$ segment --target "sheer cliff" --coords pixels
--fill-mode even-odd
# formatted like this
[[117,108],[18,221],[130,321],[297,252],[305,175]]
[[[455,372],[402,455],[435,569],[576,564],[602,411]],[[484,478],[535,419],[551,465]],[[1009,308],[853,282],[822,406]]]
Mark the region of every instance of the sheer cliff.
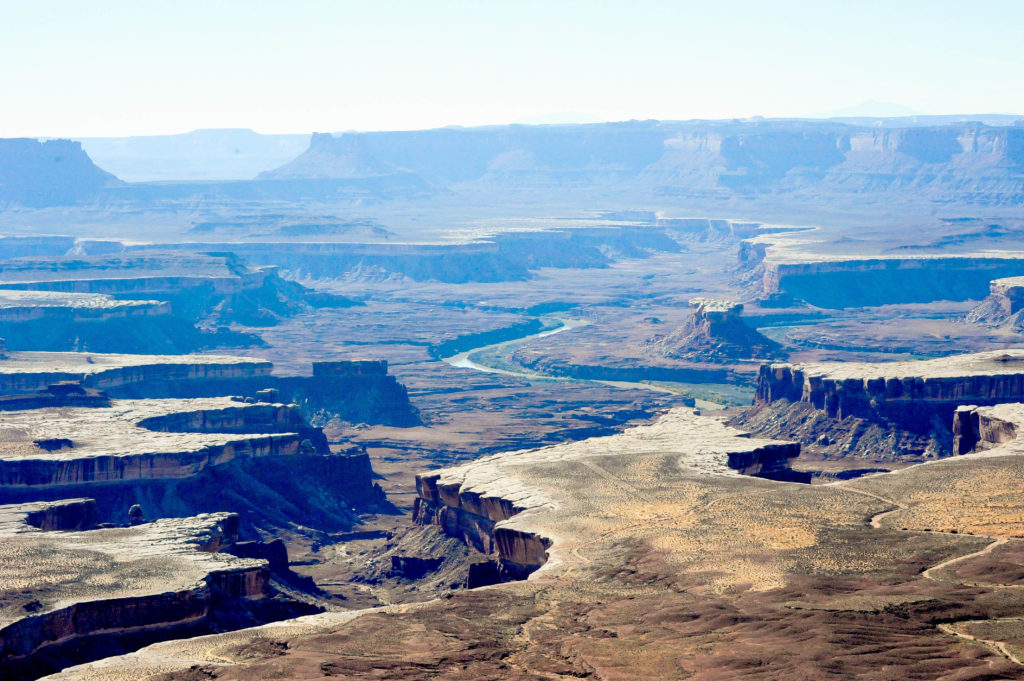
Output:
[[313,136],[309,149],[289,164],[260,175],[261,180],[378,177],[407,173],[434,187],[465,187],[477,191],[506,193],[524,190],[603,188],[638,195],[721,197],[770,194],[809,199],[821,196],[901,196],[907,199],[1016,205],[1024,192],[1024,125],[992,126],[971,122],[901,128],[898,119],[878,129],[827,121],[782,120],[665,122],[653,121],[557,126],[509,126],[380,133],[348,133],[336,138],[321,133]]

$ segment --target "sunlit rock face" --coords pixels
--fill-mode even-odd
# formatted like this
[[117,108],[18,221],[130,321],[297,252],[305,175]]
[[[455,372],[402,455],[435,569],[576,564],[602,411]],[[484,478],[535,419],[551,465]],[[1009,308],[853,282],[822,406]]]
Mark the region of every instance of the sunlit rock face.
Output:
[[[95,390],[62,383],[72,395],[58,399],[50,392],[17,395],[0,400],[0,430],[6,434],[0,450],[0,504],[88,495],[96,500],[101,517],[119,519],[131,505],[140,504],[147,517],[182,516],[202,512],[227,510],[239,513],[245,538],[259,537],[259,528],[273,528],[300,521],[324,530],[348,530],[356,521],[359,510],[386,504],[364,449],[349,447],[332,454],[322,430],[309,424],[298,405],[256,402],[253,398],[208,397],[148,399],[112,399]],[[214,378],[199,385],[224,385]]]
[[866,362],[790,364],[762,364],[753,408],[735,418],[735,422],[756,432],[777,437],[791,437],[806,444],[815,445],[834,458],[861,456],[876,462],[911,462],[963,452],[953,418],[958,409],[970,405],[993,405],[1024,401],[1024,351],[1008,350],[946,357],[932,360],[871,363]]
[[990,282],[989,295],[965,315],[964,319],[967,323],[978,324],[994,328],[1004,329],[1018,333],[1024,332],[1024,276],[994,279]]
[[741,318],[743,304],[734,301],[703,298],[696,298],[689,301],[691,315],[685,324],[662,338],[657,339],[653,343],[659,353],[667,357],[694,361],[719,363],[745,359],[759,359],[782,358],[786,355],[781,346],[744,323]]
[[934,412],[950,417],[957,406],[968,404],[994,404],[1024,400],[1024,350],[1007,350],[955,356],[931,360],[879,363],[764,364],[759,373],[756,403],[769,403],[781,400],[807,403],[833,417],[875,415],[902,423],[929,419]]
[[[618,465],[627,458],[641,465],[649,458],[661,461],[665,456],[676,462],[678,476],[726,476],[747,475],[766,478],[795,479],[788,462],[799,455],[800,445],[793,443],[745,438],[741,432],[723,425],[719,419],[698,415],[687,409],[676,409],[651,426],[634,428],[617,435],[529,451],[500,454],[457,467],[417,476],[416,521],[440,526],[447,534],[461,539],[479,552],[493,556],[500,581],[522,579],[547,563],[551,547],[573,543],[565,529],[556,529],[556,518],[567,518],[576,513],[586,515],[602,505],[601,493],[585,499],[570,492],[579,482],[565,482],[577,468],[600,472],[602,465]],[[622,491],[613,487],[602,492],[613,495]],[[568,485],[568,489],[559,489],[560,481]]]
[[227,602],[259,601],[269,594],[269,571],[267,561],[232,556],[223,552],[237,542],[238,516],[226,513],[162,520],[123,528],[95,529],[95,503],[84,498],[55,502],[0,506],[0,552],[5,558],[0,566],[0,663],[7,679],[32,679],[66,664],[95,658],[80,641],[91,640],[96,653],[120,639],[166,637],[204,631],[215,612]]

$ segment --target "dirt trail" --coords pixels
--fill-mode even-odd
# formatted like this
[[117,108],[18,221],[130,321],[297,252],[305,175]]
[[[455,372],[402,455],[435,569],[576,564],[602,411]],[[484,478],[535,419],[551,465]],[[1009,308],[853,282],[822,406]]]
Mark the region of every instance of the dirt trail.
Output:
[[[1008,543],[1010,538],[988,535],[971,535],[993,541],[978,551],[944,560],[922,571],[921,576],[932,581],[956,584],[967,586],[983,586],[995,589],[1009,589],[1022,588],[1022,585],[980,584],[950,577],[942,578],[935,573],[950,565],[966,561],[989,553],[998,547]],[[969,641],[983,645],[1016,664],[1024,667],[1024,662],[1011,652],[1004,642],[980,638],[958,630],[959,626],[975,623],[1003,621],[1024,621],[1024,617],[1016,617],[991,620],[976,620],[964,622],[944,623],[935,626],[944,633]],[[850,487],[840,483],[835,486],[846,491],[875,499],[891,505],[893,508],[874,514],[868,521],[872,528],[881,529],[881,520],[887,516],[907,508],[906,504],[874,493]],[[933,532],[933,534],[947,534],[953,536],[963,536],[958,534],[943,532]],[[914,532],[913,530],[897,530],[899,531]]]

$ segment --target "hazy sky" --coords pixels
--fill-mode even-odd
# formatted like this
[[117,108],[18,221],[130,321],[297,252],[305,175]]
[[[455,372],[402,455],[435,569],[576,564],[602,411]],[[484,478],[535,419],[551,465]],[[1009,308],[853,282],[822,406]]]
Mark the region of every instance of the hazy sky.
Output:
[[417,128],[500,123],[571,111],[604,120],[806,115],[839,109],[869,99],[893,102],[928,113],[1024,113],[1024,0],[675,1],[418,1],[103,0],[0,0],[0,137],[119,135],[182,132],[197,128],[248,127],[264,133]]

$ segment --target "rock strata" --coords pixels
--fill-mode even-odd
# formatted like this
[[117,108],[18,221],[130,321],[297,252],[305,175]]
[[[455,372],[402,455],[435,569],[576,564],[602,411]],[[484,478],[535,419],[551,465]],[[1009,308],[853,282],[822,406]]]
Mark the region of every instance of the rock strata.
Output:
[[763,364],[760,369],[753,408],[734,417],[735,424],[769,436],[795,438],[829,458],[862,457],[876,462],[913,461],[959,452],[966,446],[955,441],[954,412],[965,405],[993,405],[1024,400],[1024,350],[1007,350],[908,362],[865,363]]
[[989,289],[989,295],[967,314],[964,320],[969,323],[981,324],[989,327],[1004,328],[1017,333],[1024,332],[1024,277],[1006,277],[991,281]]
[[[71,407],[0,412],[0,426],[8,435],[0,446],[0,495],[12,488],[44,488],[192,477],[207,467],[219,466],[241,458],[294,455],[300,453],[300,444],[307,436],[305,422],[296,407],[283,405],[239,404],[226,397],[189,400],[162,400],[116,401],[108,407]],[[71,439],[74,447],[54,449],[36,444],[57,438]]]
[[1016,440],[1018,435],[1018,427],[1024,423],[1024,405],[1016,402],[986,407],[967,405],[958,407],[954,415],[953,429],[954,437],[954,453],[962,455],[981,450],[991,449]]
[[702,298],[694,298],[689,301],[690,317],[684,325],[663,337],[655,339],[650,343],[659,353],[669,358],[701,362],[721,363],[745,359],[762,359],[783,358],[786,354],[780,345],[760,333],[743,322],[741,316],[743,305],[733,301]]
[[847,416],[876,416],[910,429],[929,423],[934,414],[949,424],[956,407],[969,404],[987,405],[1024,400],[1024,350],[1006,350],[948,357],[939,359],[907,362],[869,363],[766,364],[759,371],[755,404],[767,404],[782,400],[807,403],[830,417],[841,419]]
[[156,633],[165,638],[200,630],[223,602],[257,601],[269,594],[267,561],[236,557],[220,552],[236,543],[238,516],[224,513],[177,519],[165,519],[128,528],[88,529],[86,521],[92,507],[90,500],[70,500],[55,503],[0,506],[0,553],[8,557],[0,566],[0,665],[7,679],[31,678],[60,668],[63,661],[78,662],[92,659],[120,639],[151,640]]
[[[603,457],[634,456],[639,461],[651,456],[674,456],[675,464],[691,474],[730,476],[739,475],[791,479],[788,462],[799,455],[799,444],[739,437],[743,433],[727,427],[715,418],[696,415],[688,409],[675,409],[652,426],[635,428],[619,434],[524,452],[505,453],[483,458],[465,465],[417,476],[417,497],[414,514],[418,523],[436,525],[481,553],[492,556],[497,565],[499,581],[523,579],[547,563],[552,546],[572,543],[545,523],[532,520],[548,515],[563,516],[581,500],[567,498],[533,476],[524,479],[518,470],[563,472],[579,466],[600,472]],[[683,433],[687,435],[678,441],[673,438]]]

